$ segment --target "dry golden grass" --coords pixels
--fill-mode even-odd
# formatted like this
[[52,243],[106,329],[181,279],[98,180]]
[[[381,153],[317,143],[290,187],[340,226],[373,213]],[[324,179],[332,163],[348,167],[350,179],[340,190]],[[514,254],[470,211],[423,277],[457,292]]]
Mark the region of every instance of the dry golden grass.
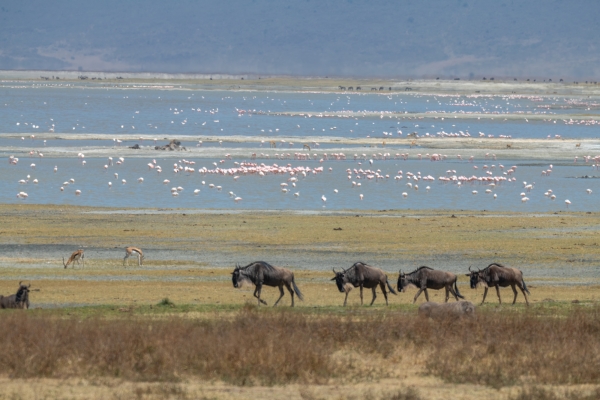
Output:
[[56,317],[51,315],[31,315],[21,311],[7,313],[0,321],[0,329],[11,334],[0,336],[0,358],[5,376],[13,378],[121,378],[125,380],[179,382],[191,379],[216,380],[237,385],[322,384],[326,383],[349,384],[402,377],[417,361],[427,373],[441,378],[449,384],[480,384],[494,388],[516,385],[599,385],[600,378],[600,308],[575,306],[568,315],[561,317],[530,312],[516,313],[489,310],[480,312],[475,319],[435,321],[421,319],[413,313],[397,312],[357,312],[351,309],[341,314],[319,315],[245,306],[233,318],[203,321],[172,317],[156,320],[139,317],[103,318]]

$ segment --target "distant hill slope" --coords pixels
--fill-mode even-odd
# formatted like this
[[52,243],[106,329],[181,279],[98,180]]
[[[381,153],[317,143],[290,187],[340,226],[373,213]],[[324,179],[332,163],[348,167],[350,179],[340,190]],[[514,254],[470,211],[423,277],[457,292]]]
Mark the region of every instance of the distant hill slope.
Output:
[[109,0],[90,2],[67,0],[3,0],[0,4],[0,69],[74,69],[108,71],[200,72],[418,77],[518,76],[600,78],[600,46],[598,42],[600,1],[592,0],[457,0],[428,1],[422,0],[386,1],[349,0],[345,1],[322,0],[282,1],[277,0],[171,1],[146,0],[142,2]]

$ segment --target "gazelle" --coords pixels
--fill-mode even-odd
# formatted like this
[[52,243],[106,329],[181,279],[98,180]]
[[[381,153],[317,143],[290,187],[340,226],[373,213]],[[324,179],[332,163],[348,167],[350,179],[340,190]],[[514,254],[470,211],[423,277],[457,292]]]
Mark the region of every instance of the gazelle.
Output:
[[135,253],[136,255],[137,253],[138,261],[138,266],[142,266],[142,261],[144,257],[142,250],[138,248],[134,247],[126,247],[125,249],[126,253],[123,261],[123,265],[125,265],[125,261],[131,256]]
[[79,263],[80,258],[83,262],[83,267],[84,265],[84,251],[83,249],[79,249],[72,253],[72,254],[67,261],[66,264],[63,256],[63,264],[65,269],[67,268],[69,264],[73,263],[73,268],[74,266],[74,262],[76,261],[78,265]]

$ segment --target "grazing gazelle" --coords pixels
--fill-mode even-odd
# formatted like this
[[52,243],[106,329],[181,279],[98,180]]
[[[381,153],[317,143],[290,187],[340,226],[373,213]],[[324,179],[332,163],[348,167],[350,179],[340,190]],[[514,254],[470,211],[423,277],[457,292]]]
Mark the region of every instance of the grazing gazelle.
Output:
[[75,251],[74,251],[65,264],[64,256],[63,259],[63,264],[65,269],[67,268],[69,264],[73,263],[73,268],[74,266],[74,262],[76,261],[78,265],[79,263],[80,258],[83,262],[83,267],[84,265],[84,251],[83,249],[79,249]]
[[137,254],[138,260],[138,266],[142,266],[142,261],[144,257],[142,250],[138,248],[134,247],[126,247],[125,249],[126,253],[123,261],[123,265],[125,265],[125,261],[134,253]]

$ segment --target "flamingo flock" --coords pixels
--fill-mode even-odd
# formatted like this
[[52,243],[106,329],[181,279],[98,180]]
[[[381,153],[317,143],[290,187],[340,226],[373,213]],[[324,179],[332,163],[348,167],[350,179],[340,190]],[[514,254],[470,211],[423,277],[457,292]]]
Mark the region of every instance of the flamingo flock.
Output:
[[[151,159],[131,176],[130,161],[122,157],[107,157],[100,168],[92,167],[98,157],[86,157],[85,148],[77,149],[76,164],[48,166],[43,154],[38,150],[18,154],[24,161],[12,155],[8,157],[9,168],[28,170],[18,177],[17,199],[38,201],[37,191],[30,190],[31,196],[20,189],[32,184],[47,189],[49,178],[38,175],[50,168],[63,183],[53,189],[79,196],[81,202],[93,192],[95,197],[126,190],[141,190],[158,182],[157,192],[181,198],[194,195],[200,201],[206,193],[219,193],[234,204],[247,202],[252,198],[241,182],[251,182],[255,188],[272,179],[278,180],[277,195],[301,201],[310,197],[314,205],[332,206],[344,198],[368,203],[378,196],[372,195],[376,187],[396,185],[390,192],[390,196],[408,204],[417,196],[433,196],[453,188],[465,191],[474,202],[487,196],[494,199],[512,196],[515,202],[534,203],[539,199],[559,200],[566,208],[578,206],[564,197],[566,193],[546,191],[543,198],[533,182],[517,183],[517,165],[505,169],[492,151],[476,155],[442,154],[438,151],[395,149],[384,141],[378,150],[346,150],[348,154],[338,149],[321,151],[319,136],[304,141],[304,149],[296,152],[294,139],[277,137],[299,129],[315,131],[314,136],[332,134],[386,138],[399,137],[457,138],[456,140],[512,139],[514,132],[490,133],[486,128],[452,124],[456,118],[474,121],[482,119],[505,121],[509,118],[541,123],[586,126],[597,126],[600,122],[596,118],[575,119],[554,114],[555,106],[567,104],[576,107],[597,107],[593,100],[580,99],[566,100],[556,96],[520,95],[505,95],[495,96],[478,94],[466,96],[439,94],[429,95],[385,96],[398,108],[370,111],[353,111],[346,107],[358,97],[336,95],[330,104],[344,105],[342,110],[288,112],[270,111],[268,104],[286,103],[270,94],[259,99],[255,96],[243,97],[243,101],[260,101],[265,107],[231,107],[230,112],[239,121],[263,120],[276,116],[296,119],[287,127],[252,126],[258,135],[272,134],[273,138],[255,137],[256,145],[244,158],[228,149],[225,136],[202,140],[194,137],[195,151],[205,151],[213,141],[221,149],[220,158],[215,161],[180,159],[176,162]],[[215,106],[193,106],[191,115],[187,106],[168,107],[170,125],[182,129],[195,124],[201,134],[212,125],[218,134],[223,131],[224,111]],[[136,110],[130,117],[135,118],[135,126],[122,120],[115,124],[116,130],[136,130],[135,136],[140,142],[158,140],[149,136],[138,136],[144,124],[137,122],[144,113]],[[85,168],[85,177],[100,183],[91,189],[70,177],[71,168]],[[580,155],[573,160],[576,164],[587,163],[600,170],[600,156]],[[111,134],[114,152],[121,155],[127,145],[125,137]],[[412,115],[405,110],[410,99],[429,103],[426,108]],[[39,135],[19,133],[25,146],[42,146]],[[542,178],[532,178],[543,183],[557,173],[551,164],[541,171]],[[430,170],[432,163],[449,163],[445,174]],[[38,123],[16,122],[17,129],[41,129]],[[327,182],[317,195],[309,197],[315,181]],[[328,182],[334,170],[344,176],[344,182]],[[424,162],[418,166],[396,167],[401,161]],[[371,127],[377,121],[393,121],[383,129]],[[306,127],[309,118],[323,122],[322,126]],[[69,130],[85,130],[84,122],[68,126]],[[562,140],[564,136],[551,132],[547,139]],[[52,118],[46,127],[49,133],[57,128]],[[195,122],[192,115],[203,115],[204,121]],[[147,125],[153,129],[158,129],[157,122]],[[448,106],[446,110],[429,106]],[[592,196],[592,188],[585,191]],[[269,151],[262,148],[271,144]],[[510,187],[513,191],[499,190]]]
[[[419,171],[398,170],[395,174],[386,173],[381,168],[387,164],[398,162],[398,158],[392,157],[389,153],[357,154],[350,161],[341,153],[322,153],[315,157],[320,159],[318,166],[294,165],[298,160],[282,163],[273,163],[250,161],[235,161],[231,156],[204,166],[197,166],[197,162],[182,158],[173,164],[172,174],[188,177],[198,176],[202,178],[198,183],[218,192],[222,191],[225,185],[206,182],[206,178],[213,176],[229,177],[231,186],[240,179],[259,179],[269,176],[280,177],[285,180],[279,183],[281,194],[293,193],[295,199],[300,197],[299,185],[310,177],[318,177],[333,171],[333,167],[326,167],[323,163],[351,163],[355,166],[345,168],[345,174],[349,186],[345,189],[332,188],[333,196],[350,194],[347,189],[353,190],[367,189],[362,185],[372,182],[404,182],[404,187],[417,192],[423,186],[427,194],[433,189],[453,185],[458,188],[476,185],[485,187],[480,190],[473,187],[470,192],[474,197],[483,194],[494,199],[498,198],[497,190],[504,185],[518,186],[516,177],[517,165],[506,167],[502,164],[484,164],[474,171],[483,171],[479,174],[458,174],[456,163],[442,175],[436,175]],[[101,176],[113,168],[123,168],[127,165],[124,157],[109,157],[101,170],[96,172]],[[536,182],[522,181],[521,203],[528,203],[535,192]],[[162,168],[155,158],[146,164],[147,171],[158,176],[162,173]],[[39,179],[28,174],[26,178],[18,180],[18,185],[40,184]],[[171,196],[176,198],[187,193],[183,186],[174,186],[169,189]],[[436,154],[433,160],[428,154],[425,159],[420,155],[414,156],[415,160],[448,161],[449,157]],[[69,178],[63,182],[59,189],[62,192],[76,184],[75,178]],[[227,189],[229,196],[235,204],[242,202],[243,197]],[[58,166],[41,164],[35,171],[49,167],[54,174],[59,174]],[[543,195],[552,201],[556,200],[556,194],[549,188]],[[331,200],[325,192],[321,197],[321,206],[326,207]],[[542,175],[548,177],[555,170],[553,164],[549,164]],[[368,199],[364,192],[359,191],[354,194],[359,202]],[[17,199],[25,200],[31,197],[24,191],[17,191]],[[397,192],[398,198],[409,199],[409,190]],[[85,194],[83,188],[74,188],[72,193],[79,197]],[[11,155],[8,159],[9,165],[16,166],[19,159]],[[496,159],[493,154],[487,153],[482,157],[484,161]],[[198,187],[189,192],[195,196],[200,196],[202,192]],[[147,177],[140,176],[136,179],[138,184],[145,184]],[[574,204],[568,199],[564,199],[565,207],[569,208]],[[158,181],[168,186],[172,181],[168,178]],[[82,152],[76,156],[80,161],[86,157]],[[121,176],[121,185],[125,186],[129,182]],[[113,172],[114,179],[118,181],[120,172]],[[595,164],[600,156],[589,157]],[[113,186],[112,181],[107,181],[109,191]],[[407,152],[399,161],[401,162],[408,158]],[[474,159],[470,157],[465,165],[473,163]],[[80,163],[79,168],[87,168],[86,164]],[[585,192],[590,195],[594,192],[588,188]],[[426,168],[428,164],[418,164]]]

